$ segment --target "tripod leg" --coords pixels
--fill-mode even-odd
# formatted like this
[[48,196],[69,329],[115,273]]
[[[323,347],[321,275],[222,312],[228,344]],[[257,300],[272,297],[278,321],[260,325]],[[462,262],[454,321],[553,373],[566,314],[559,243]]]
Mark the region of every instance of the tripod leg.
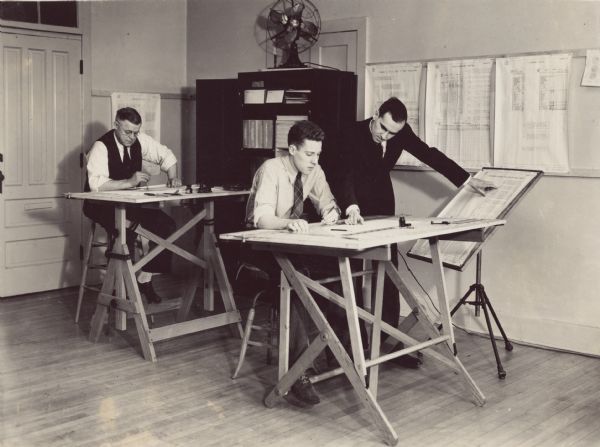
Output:
[[[477,286],[478,285],[474,284],[470,286],[468,290],[465,294],[457,303],[453,308],[450,313],[451,318],[462,305],[467,304],[467,300],[472,292],[475,291],[477,297]],[[437,327],[438,330],[441,330],[443,326],[442,324],[438,324]]]
[[487,326],[497,365],[498,375],[499,379],[503,379],[506,377],[506,373],[503,367],[499,356],[497,347],[492,328],[490,319],[484,294],[482,290],[477,290],[477,298],[480,302],[483,310],[486,321]]
[[513,350],[513,346],[509,340],[500,322],[485,291],[482,286],[482,291],[483,297],[482,297],[486,305],[489,309],[495,322],[501,333],[505,343],[505,348],[508,352]]
[[465,294],[457,303],[453,308],[450,313],[451,316],[453,316],[460,306],[465,304],[469,296],[472,292],[477,290],[477,288],[475,284],[474,284],[470,286],[468,290]]

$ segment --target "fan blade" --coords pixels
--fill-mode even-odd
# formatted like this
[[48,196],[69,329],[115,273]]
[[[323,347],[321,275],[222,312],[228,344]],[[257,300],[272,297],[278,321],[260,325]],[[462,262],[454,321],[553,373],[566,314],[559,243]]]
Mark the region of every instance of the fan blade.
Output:
[[285,13],[272,9],[269,13],[269,20],[274,23],[282,24],[286,24],[288,20],[288,19]]
[[295,41],[297,38],[298,34],[297,29],[292,29],[286,34],[284,38],[287,43],[291,43]]
[[312,22],[308,21],[303,21],[301,25],[301,30],[305,33],[309,35],[313,38],[317,38],[315,37],[317,36],[319,31],[317,26]]
[[301,37],[312,44],[314,44],[318,40],[316,36],[309,34],[301,30],[299,32],[299,36]]
[[281,41],[285,39],[285,36],[283,36],[287,33],[287,29],[283,29],[283,30],[279,32],[273,36],[269,37],[275,42],[276,41]]

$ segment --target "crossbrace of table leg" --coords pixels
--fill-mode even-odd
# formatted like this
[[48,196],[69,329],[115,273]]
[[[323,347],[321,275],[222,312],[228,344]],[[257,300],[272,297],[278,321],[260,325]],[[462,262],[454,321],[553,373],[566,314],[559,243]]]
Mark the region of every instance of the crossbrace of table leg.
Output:
[[[297,271],[286,255],[275,252],[274,254],[285,276],[303,304],[320,333],[290,369],[282,376],[277,384],[264,400],[266,407],[274,406],[278,398],[284,395],[325,347],[329,347],[340,366],[332,375],[344,373],[361,401],[365,404],[386,442],[391,445],[397,444],[398,436],[376,401],[377,387],[378,365],[393,358],[419,350],[430,357],[441,362],[459,375],[470,390],[477,404],[481,405],[485,402],[485,398],[458,358],[452,334],[440,333],[418,297],[407,287],[393,264],[389,261],[376,261],[376,294],[373,314],[357,307],[354,295],[350,265],[348,258],[338,258],[344,294],[343,297]],[[429,339],[421,342],[380,320],[384,278],[387,274],[410,305],[417,322],[425,329]],[[352,360],[342,345],[312,296],[312,291],[345,308],[349,326],[352,345]],[[371,324],[373,329],[373,339],[370,359],[364,359],[358,321],[359,317]],[[404,343],[406,347],[396,352],[379,356],[379,336],[382,331]],[[445,347],[443,354],[432,349],[436,344]],[[367,371],[370,371],[368,386],[366,382]],[[444,312],[448,312],[447,303],[443,306]],[[447,321],[449,315],[442,320]]]

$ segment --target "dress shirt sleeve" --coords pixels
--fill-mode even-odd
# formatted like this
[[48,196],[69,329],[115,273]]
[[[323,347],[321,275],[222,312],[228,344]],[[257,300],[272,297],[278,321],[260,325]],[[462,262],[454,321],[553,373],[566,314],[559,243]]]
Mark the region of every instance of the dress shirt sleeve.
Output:
[[249,222],[257,229],[259,219],[264,216],[275,216],[277,207],[277,178],[276,173],[269,169],[263,164],[255,174],[251,195],[249,199]]
[[315,207],[322,217],[334,209],[338,210],[338,215],[342,216],[340,210],[337,204],[326,179],[324,171],[319,167],[316,174],[315,182],[309,194],[309,197]]
[[96,141],[87,155],[87,167],[88,181],[91,191],[97,192],[103,184],[110,180],[108,165],[108,153],[105,144],[99,141]]
[[163,172],[167,172],[170,167],[176,164],[177,160],[173,152],[166,146],[161,144],[147,134],[140,133],[138,137],[142,150],[142,160],[158,165]]

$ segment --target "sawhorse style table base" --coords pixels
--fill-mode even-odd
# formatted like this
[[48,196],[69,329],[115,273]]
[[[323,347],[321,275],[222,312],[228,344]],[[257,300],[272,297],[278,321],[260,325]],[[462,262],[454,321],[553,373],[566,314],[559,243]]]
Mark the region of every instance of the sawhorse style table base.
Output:
[[[336,256],[338,260],[343,296],[339,295],[295,269],[288,256],[289,249],[279,251],[275,245],[270,246],[287,280],[298,296],[319,331],[318,335],[293,366],[286,372],[280,375],[280,380],[264,400],[266,407],[273,407],[279,398],[285,395],[294,383],[312,364],[315,359],[328,346],[340,365],[336,370],[314,377],[313,382],[340,374],[346,375],[359,399],[367,408],[387,444],[396,445],[398,436],[377,401],[378,365],[389,360],[417,351],[444,364],[459,376],[469,390],[477,405],[485,404],[485,397],[459,360],[451,322],[442,264],[440,258],[437,238],[429,238],[430,243],[442,325],[441,333],[437,328],[435,322],[431,320],[419,297],[411,291],[390,259],[389,247],[363,251],[359,257],[371,260],[374,267],[376,284],[373,314],[356,306],[352,275],[348,250],[322,249],[319,254]],[[384,276],[389,277],[412,309],[412,315],[426,332],[429,340],[419,341],[381,320]],[[311,291],[318,294],[345,309],[351,341],[352,359],[348,354],[312,296]],[[380,356],[380,341],[381,331],[404,343],[405,349]],[[370,324],[372,328],[370,359],[365,359],[360,333],[359,318]],[[431,348],[440,344],[444,349],[442,354]],[[367,385],[367,370],[369,377]]]
[[[97,302],[96,310],[92,319],[89,339],[94,342],[98,342],[109,308],[114,309],[121,319],[127,313],[133,315],[145,360],[156,361],[155,342],[226,325],[236,325],[240,338],[242,334],[241,317],[234,302],[233,293],[214,234],[214,202],[209,200],[203,202],[204,209],[165,240],[138,226],[133,231],[158,244],[149,253],[133,265],[126,243],[126,205],[121,203],[116,204],[115,213],[115,223],[118,233],[109,261],[105,278]],[[197,269],[195,276],[191,279],[185,289],[175,324],[150,329],[147,320],[147,315],[134,274],[165,249],[169,250],[191,262],[202,270]],[[215,315],[185,321],[193,303],[198,285],[203,284],[205,309],[213,310],[214,291],[215,279],[226,312]],[[204,225],[201,242],[198,247],[196,256],[173,244],[177,239],[202,221]]]

